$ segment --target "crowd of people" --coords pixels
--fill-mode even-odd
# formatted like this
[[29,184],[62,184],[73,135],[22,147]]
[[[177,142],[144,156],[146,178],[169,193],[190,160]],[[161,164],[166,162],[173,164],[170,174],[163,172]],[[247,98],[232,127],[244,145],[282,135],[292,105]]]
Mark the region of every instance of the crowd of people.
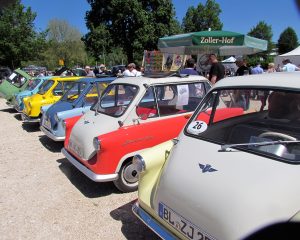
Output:
[[[215,54],[211,54],[208,56],[208,60],[207,64],[210,64],[210,70],[206,76],[210,80],[212,84],[214,84],[221,79],[227,76],[240,76],[252,74],[274,73],[275,72],[287,72],[300,71],[300,66],[297,66],[288,59],[284,59],[282,62],[282,66],[279,65],[275,68],[275,64],[271,62],[267,65],[267,69],[263,69],[260,63],[258,61],[253,67],[248,67],[246,58],[238,57],[235,62],[236,66],[235,72],[228,74],[227,70],[221,62],[219,62],[217,57]],[[197,70],[195,61],[193,58],[189,58],[186,62],[185,68],[180,71],[181,74],[196,75],[202,75]]]
[[[236,58],[235,64],[236,68],[229,71],[225,67],[223,63],[218,61],[218,58],[216,54],[209,54],[207,63],[210,67],[210,71],[204,75],[214,84],[220,80],[228,76],[241,76],[251,74],[258,74],[278,72],[287,72],[300,71],[300,66],[297,66],[288,59],[284,59],[282,62],[282,66],[278,65],[276,68],[273,62],[268,64],[267,69],[263,69],[259,62],[254,66],[248,67],[246,58],[240,57]],[[93,68],[87,65],[83,70],[83,75],[90,77],[95,77],[99,75],[113,75],[129,77],[136,77],[144,75],[144,67],[140,67],[133,63],[129,63],[127,66],[123,65],[117,65],[123,68],[118,68],[116,72],[112,72],[111,70],[108,70],[104,64],[100,64],[100,65]],[[197,71],[196,62],[194,58],[188,58],[186,61],[185,66],[180,70],[180,74],[193,75],[203,75],[202,72]],[[29,72],[29,74],[36,77],[51,76],[53,72],[44,70],[39,72]],[[66,71],[65,76],[70,76],[74,75],[72,71],[68,70],[70,71]]]

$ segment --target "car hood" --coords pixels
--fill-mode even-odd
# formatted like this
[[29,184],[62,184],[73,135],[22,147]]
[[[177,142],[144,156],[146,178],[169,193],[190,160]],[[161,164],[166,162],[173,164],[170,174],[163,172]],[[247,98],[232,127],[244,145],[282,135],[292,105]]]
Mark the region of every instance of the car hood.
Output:
[[73,109],[73,107],[72,103],[64,101],[58,101],[47,109],[46,113],[45,113],[48,119],[49,118],[50,120],[52,125],[56,123],[55,122],[54,115],[59,112],[66,111],[72,109]]
[[211,236],[218,239],[241,239],[259,228],[278,221],[288,221],[299,209],[300,196],[299,165],[288,164],[241,151],[227,152],[218,152],[220,145],[189,137],[183,135],[180,142],[175,146],[159,180],[157,190],[154,194],[154,199],[151,203],[157,214],[159,202],[166,205]]
[[33,94],[33,91],[27,90],[25,90],[17,94],[16,95],[17,98],[22,97],[24,97],[29,96]]
[[24,105],[27,107],[24,109],[26,114],[29,114],[33,108],[39,108],[39,110],[42,104],[42,102],[44,102],[45,101],[44,96],[39,94],[35,94],[35,95],[23,98],[25,99],[23,99]]
[[96,114],[96,112],[92,110],[89,110],[80,118],[72,128],[69,140],[69,145],[71,144],[80,148],[80,155],[77,151],[76,155],[83,160],[88,160],[93,157],[95,153],[95,149],[93,145],[93,141],[94,137],[98,137],[100,135],[116,130],[120,127],[118,123],[119,118],[115,118],[101,113]]

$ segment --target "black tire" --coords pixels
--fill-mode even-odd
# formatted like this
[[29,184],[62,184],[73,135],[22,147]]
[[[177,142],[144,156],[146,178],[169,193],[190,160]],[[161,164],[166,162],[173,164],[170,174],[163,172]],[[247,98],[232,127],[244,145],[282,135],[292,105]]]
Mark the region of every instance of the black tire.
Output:
[[137,190],[138,186],[138,176],[137,172],[132,163],[132,159],[123,164],[119,172],[119,177],[118,179],[114,181],[114,184],[120,191],[125,192],[132,192]]

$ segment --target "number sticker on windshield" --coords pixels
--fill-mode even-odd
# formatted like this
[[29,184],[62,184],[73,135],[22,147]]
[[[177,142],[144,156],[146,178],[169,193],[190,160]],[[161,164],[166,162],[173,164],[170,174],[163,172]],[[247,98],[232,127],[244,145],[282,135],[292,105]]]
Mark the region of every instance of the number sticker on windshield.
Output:
[[194,134],[199,134],[207,130],[207,124],[203,121],[193,121],[188,127],[188,132]]

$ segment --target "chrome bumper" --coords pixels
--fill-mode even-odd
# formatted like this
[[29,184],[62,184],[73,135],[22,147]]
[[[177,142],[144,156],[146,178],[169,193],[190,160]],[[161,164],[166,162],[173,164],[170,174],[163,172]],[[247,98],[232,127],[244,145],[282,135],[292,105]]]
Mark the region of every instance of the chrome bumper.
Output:
[[135,202],[133,206],[132,205],[132,210],[135,215],[148,227],[160,237],[160,238],[165,239],[179,239],[176,237],[162,225],[154,218],[139,206],[138,202]]
[[39,117],[35,118],[32,118],[28,116],[22,112],[21,115],[21,119],[22,117],[23,122],[28,123],[36,123],[40,122],[40,118]]
[[22,113],[22,110],[21,110],[19,105],[14,105],[13,107],[17,112]]
[[46,128],[44,126],[40,126],[40,129],[46,136],[55,141],[63,141],[65,140],[65,136],[59,137],[60,136],[56,136]]
[[65,148],[62,148],[61,153],[66,157],[69,162],[73,165],[80,171],[85,175],[92,180],[96,182],[106,182],[113,181],[118,179],[118,174],[108,174],[104,175],[96,174],[82,164],[75,158],[70,154],[68,152]]

